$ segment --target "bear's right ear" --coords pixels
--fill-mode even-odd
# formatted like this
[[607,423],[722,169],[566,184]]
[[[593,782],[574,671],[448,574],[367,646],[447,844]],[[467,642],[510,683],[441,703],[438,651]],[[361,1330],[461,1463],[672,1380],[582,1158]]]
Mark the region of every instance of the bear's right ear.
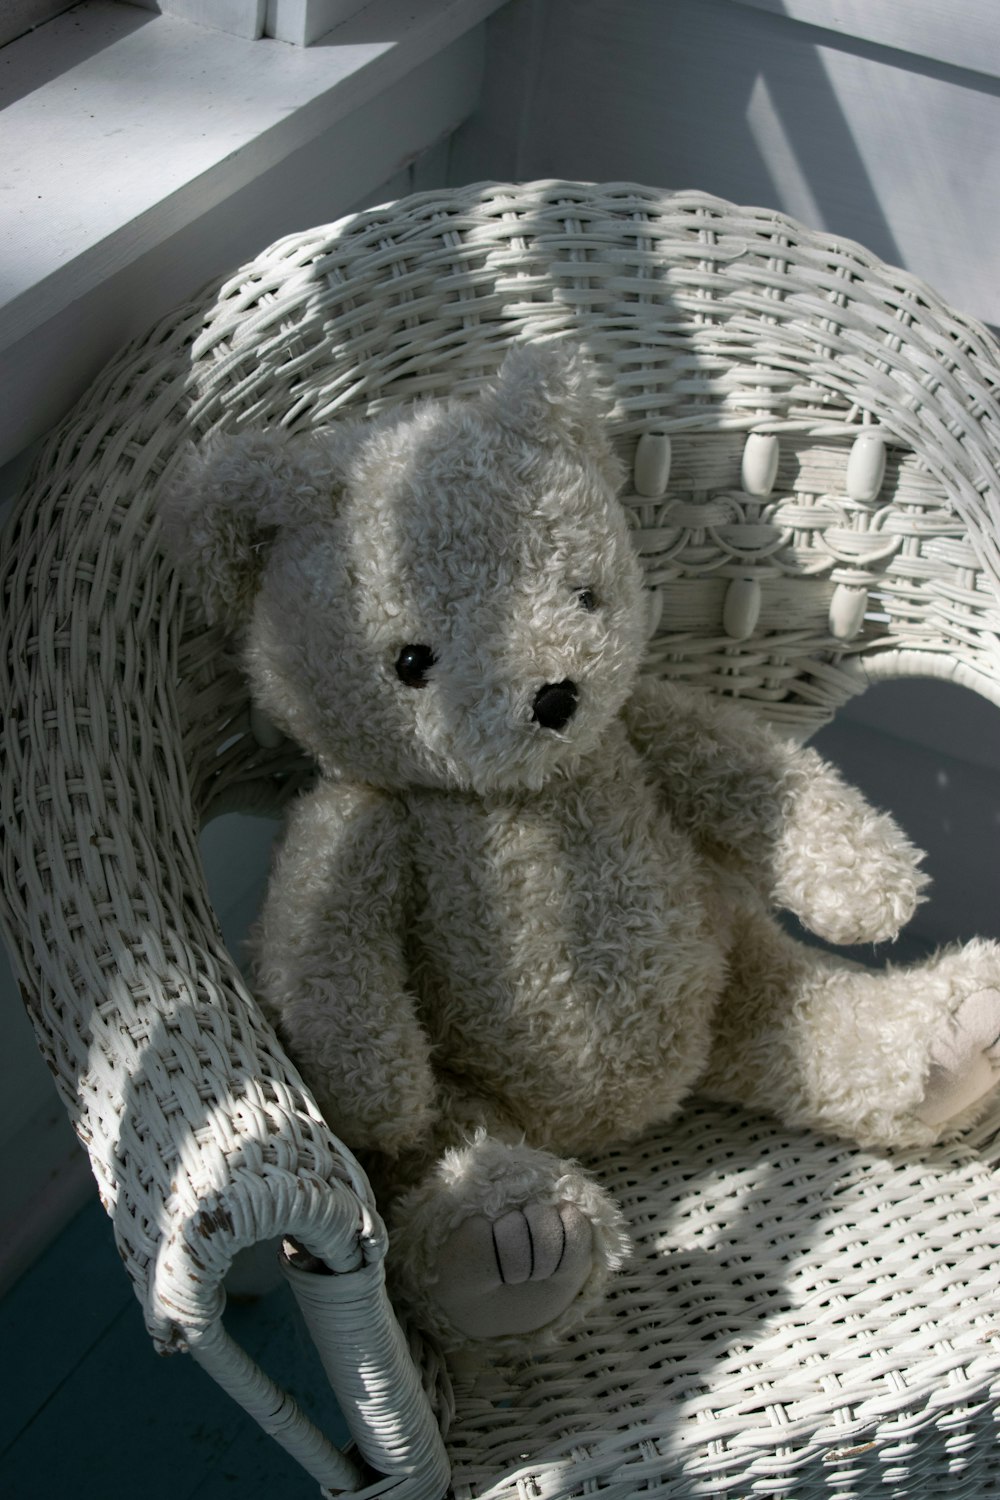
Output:
[[202,599],[208,619],[237,629],[249,616],[268,547],[280,527],[332,513],[332,496],[340,481],[340,466],[336,461],[338,444],[316,436],[290,437],[277,429],[217,436],[184,455],[160,499],[161,537],[166,554],[178,565],[190,588]]

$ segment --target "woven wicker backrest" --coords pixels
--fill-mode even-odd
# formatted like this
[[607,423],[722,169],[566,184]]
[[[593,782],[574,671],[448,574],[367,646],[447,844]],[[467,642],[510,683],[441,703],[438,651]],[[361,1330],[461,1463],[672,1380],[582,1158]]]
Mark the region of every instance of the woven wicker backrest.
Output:
[[[349,225],[281,241],[221,289],[192,348],[193,421],[200,427],[266,421],[307,428],[358,406],[372,410],[417,396],[475,389],[516,339],[570,338],[588,349],[615,390],[613,433],[627,461],[645,432],[671,435],[671,474],[662,495],[626,494],[650,580],[663,609],[649,661],[655,669],[758,702],[772,718],[807,733],[870,678],[912,670],[957,677],[996,700],[996,587],[1000,571],[996,346],[986,332],[950,312],[913,278],[887,268],[859,248],[808,232],[769,212],[739,209],[699,194],[666,195],[630,186],[541,184],[426,195],[360,216]],[[749,432],[777,437],[777,473],[767,494],[749,495],[742,480],[745,440]],[[870,425],[884,442],[887,462],[882,483],[848,478],[853,444]],[[747,580],[755,587],[757,625],[745,640],[738,597]]]
[[1000,703],[1000,423],[998,351],[989,334],[945,309],[925,288],[848,244],[806,231],[776,214],[626,185],[545,183],[426,194],[282,241],[167,320],[110,366],[47,445],[3,546],[3,704],[4,924],[40,1041],[92,1163],[154,1337],[165,1348],[197,1343],[218,1321],[221,1277],[238,1247],[277,1231],[298,1231],[330,1261],[350,1264],[360,1224],[365,1256],[378,1263],[383,1234],[363,1180],[334,1141],[251,1001],[220,939],[197,856],[198,827],[219,810],[277,806],[308,772],[294,748],[260,749],[249,730],[247,698],[228,643],[184,603],[156,548],[155,495],[184,443],[216,429],[266,423],[301,429],[417,397],[475,390],[516,340],[573,339],[594,357],[614,393],[613,437],[638,478],[625,497],[660,613],[648,668],[745,699],[795,734],[807,734],[871,679],[904,671],[950,677]]

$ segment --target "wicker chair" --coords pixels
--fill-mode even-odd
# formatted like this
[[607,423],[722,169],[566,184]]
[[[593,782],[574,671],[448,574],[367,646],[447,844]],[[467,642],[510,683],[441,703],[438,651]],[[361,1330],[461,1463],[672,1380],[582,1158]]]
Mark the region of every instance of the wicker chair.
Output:
[[[3,565],[3,922],[41,1046],[83,1142],[156,1346],[189,1352],[327,1488],[426,1497],[471,1496],[982,1496],[1000,1491],[994,1408],[1000,1376],[998,1117],[927,1158],[884,1158],[724,1108],[695,1105],[660,1135],[593,1163],[630,1215],[638,1250],[601,1315],[566,1348],[500,1369],[465,1359],[449,1370],[424,1340],[402,1334],[383,1293],[384,1232],[363,1175],[325,1123],[255,1008],[219,935],[198,856],[198,829],[223,809],[274,810],[309,774],[294,746],[258,743],[230,648],[183,600],[157,552],[154,497],[183,439],[257,422],[304,428],[422,395],[474,389],[514,340],[574,338],[598,359],[618,393],[613,432],[638,479],[626,500],[661,613],[648,668],[744,700],[793,734],[805,736],[872,680],[900,673],[949,677],[1000,703],[1000,357],[991,336],[853,245],[700,194],[551,182],[426,193],[278,243],[121,354],[49,441],[5,538]],[[288,1270],[359,1451],[341,1455],[224,1332],[222,1280],[237,1249],[293,1233],[337,1274]]]

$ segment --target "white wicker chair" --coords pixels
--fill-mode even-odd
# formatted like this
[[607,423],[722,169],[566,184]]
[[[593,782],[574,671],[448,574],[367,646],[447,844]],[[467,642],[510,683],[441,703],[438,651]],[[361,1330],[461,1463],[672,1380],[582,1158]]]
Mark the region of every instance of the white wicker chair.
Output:
[[[155,1343],[188,1351],[326,1486],[434,1499],[452,1482],[456,1496],[959,1496],[1000,1492],[994,1409],[1000,1377],[998,1118],[927,1158],[883,1158],[723,1108],[694,1106],[659,1136],[594,1164],[630,1213],[638,1249],[603,1313],[570,1346],[516,1367],[444,1366],[419,1339],[403,1340],[382,1291],[383,1231],[362,1173],[331,1134],[259,1015],[219,937],[198,858],[198,827],[223,809],[276,807],[306,772],[293,747],[260,748],[228,646],[182,600],[156,549],[154,495],[183,439],[255,422],[302,428],[421,395],[474,389],[514,340],[572,337],[591,350],[618,392],[614,434],[628,457],[647,431],[672,438],[671,479],[626,498],[662,613],[649,668],[750,701],[792,733],[807,734],[872,679],[904,672],[951,678],[1000,703],[1000,358],[991,336],[864,252],[768,212],[627,185],[536,183],[428,193],[278,243],[118,357],[48,444],[5,539],[2,579],[4,924],[39,1040],[91,1162]],[[339,1274],[293,1278],[369,1470],[334,1450],[222,1331],[222,1279],[237,1248],[291,1231]]]

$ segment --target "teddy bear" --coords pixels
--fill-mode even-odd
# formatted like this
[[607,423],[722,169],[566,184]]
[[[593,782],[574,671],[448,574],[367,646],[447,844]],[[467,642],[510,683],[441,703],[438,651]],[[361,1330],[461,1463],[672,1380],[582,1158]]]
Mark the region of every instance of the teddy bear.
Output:
[[[980,1117],[1000,1076],[1000,948],[980,940],[904,968],[863,969],[828,946],[890,940],[910,916],[926,884],[919,851],[812,749],[790,743],[741,706],[641,673],[650,600],[619,496],[623,473],[609,436],[609,401],[590,359],[558,342],[514,349],[476,394],[404,404],[371,419],[347,417],[306,435],[254,429],[212,439],[185,461],[163,504],[163,539],[205,612],[238,639],[255,706],[313,757],[317,779],[291,808],[253,944],[255,992],[333,1129],[368,1168],[392,1233],[388,1265],[396,1297],[447,1346],[534,1344],[568,1335],[600,1300],[629,1246],[619,1207],[577,1158],[670,1120],[694,1091],[873,1146],[924,1146]],[[783,909],[829,945],[806,944],[778,916]]]

